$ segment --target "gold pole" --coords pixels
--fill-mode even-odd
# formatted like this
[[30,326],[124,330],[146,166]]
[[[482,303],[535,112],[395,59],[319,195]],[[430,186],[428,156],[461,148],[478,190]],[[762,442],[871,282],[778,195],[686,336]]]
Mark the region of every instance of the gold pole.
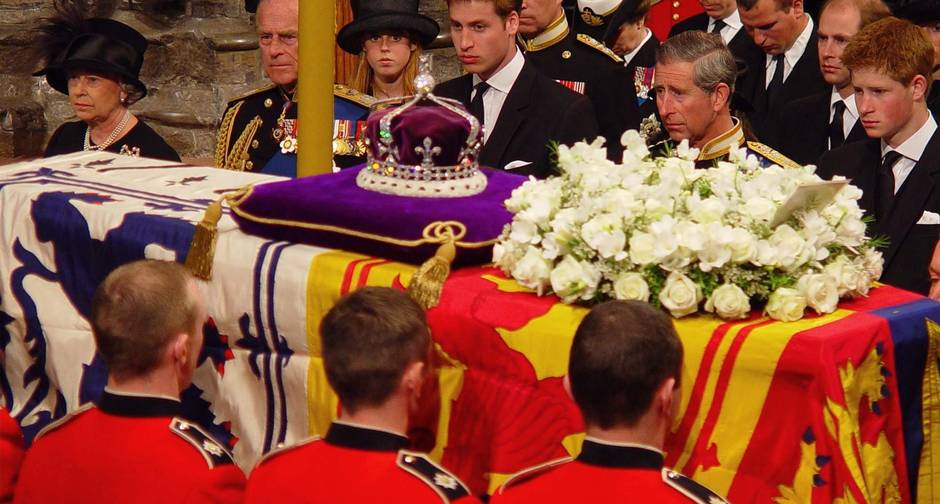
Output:
[[299,0],[299,40],[298,125],[298,146],[297,177],[331,172],[332,161],[333,97],[333,79],[335,36],[335,0]]

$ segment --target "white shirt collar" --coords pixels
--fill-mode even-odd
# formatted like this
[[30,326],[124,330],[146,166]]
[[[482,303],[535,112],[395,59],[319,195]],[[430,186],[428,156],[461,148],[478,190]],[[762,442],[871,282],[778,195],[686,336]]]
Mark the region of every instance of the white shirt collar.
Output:
[[830,102],[830,114],[831,116],[832,106],[838,101],[842,101],[845,105],[847,111],[851,114],[853,118],[858,119],[859,116],[854,93],[849,95],[849,97],[843,99],[834,86],[833,85]]
[[891,148],[882,138],[881,145],[882,158],[889,150],[894,150],[905,157],[919,163],[920,158],[938,127],[936,122],[931,113],[928,115],[927,121],[909,138],[896,148]]
[[[809,14],[805,14],[807,18],[807,24],[792,45],[784,54],[784,58],[786,62],[785,69],[785,79],[788,73],[787,70],[794,68],[804,53],[809,43],[814,30],[814,23],[812,18]],[[768,67],[773,60],[774,56],[767,54],[766,59]]]
[[[519,75],[524,65],[525,61],[522,51],[516,48],[516,53],[507,65],[492,75],[486,82],[493,88],[505,94],[508,94]],[[477,74],[473,74],[472,80],[474,87],[482,81]]]
[[[732,28],[736,32],[743,27],[738,10],[734,9],[732,13],[725,18],[723,20],[728,27]],[[709,18],[707,29],[709,32],[716,21],[716,20],[710,17]]]
[[652,30],[648,28],[643,28],[647,31],[646,35],[638,46],[633,50],[628,53],[625,53],[622,57],[624,61],[624,66],[627,66],[630,62],[643,47],[652,37]]

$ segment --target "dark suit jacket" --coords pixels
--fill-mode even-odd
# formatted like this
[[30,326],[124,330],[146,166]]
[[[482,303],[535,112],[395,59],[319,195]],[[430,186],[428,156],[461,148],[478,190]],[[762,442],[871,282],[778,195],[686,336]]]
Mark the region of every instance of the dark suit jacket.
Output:
[[651,37],[643,45],[626,66],[627,74],[632,78],[637,67],[644,67],[648,68],[655,67],[656,59],[656,52],[661,43],[656,36],[651,33]]
[[[940,213],[940,129],[932,137],[918,162],[895,196],[894,202],[885,222],[876,222],[868,228],[870,236],[888,236],[890,244],[884,252],[885,267],[881,282],[927,295],[930,287],[928,268],[940,231],[940,225],[915,224],[925,211]],[[819,163],[819,174],[827,179],[834,175],[844,175],[864,192],[859,204],[869,216],[873,215],[878,179],[877,171],[881,160],[880,139],[870,139],[866,141],[852,143],[824,154]]]
[[[782,112],[778,150],[788,157],[801,164],[815,164],[828,149],[828,130],[830,111],[831,89],[827,91],[799,99],[790,104]],[[849,143],[867,139],[868,137],[860,121],[856,122],[844,143]]]
[[782,92],[774,108],[769,110],[766,106],[766,58],[760,61],[759,68],[750,73],[750,78],[741,91],[750,96],[749,100],[755,109],[749,118],[760,141],[773,147],[779,149],[779,125],[782,112],[789,104],[798,99],[828,90],[830,85],[824,82],[819,66],[816,33],[814,30],[803,54],[784,82]]
[[[529,165],[511,171],[515,173],[543,178],[555,174],[549,161],[550,151],[548,145],[551,140],[567,145],[584,139],[593,140],[599,133],[592,106],[589,100],[542,75],[527,61],[505,100],[496,123],[483,147],[480,159],[480,165],[501,169],[510,162],[519,160],[533,162]],[[472,75],[465,75],[438,85],[434,91],[437,95],[454,99],[469,105],[472,88]]]

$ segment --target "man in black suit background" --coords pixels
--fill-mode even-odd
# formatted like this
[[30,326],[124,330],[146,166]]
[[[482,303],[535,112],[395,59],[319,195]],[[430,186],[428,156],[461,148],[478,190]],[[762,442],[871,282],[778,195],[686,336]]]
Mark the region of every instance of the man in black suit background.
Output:
[[[479,159],[482,165],[542,178],[552,175],[550,142],[568,144],[585,139],[592,140],[598,132],[593,108],[587,99],[542,75],[523,56],[515,44],[522,0],[448,0],[452,36],[458,57],[468,74],[441,84],[435,90],[436,94],[463,102],[484,126],[484,145]],[[619,145],[619,135],[614,141]]]
[[841,62],[842,53],[847,43],[860,29],[891,14],[888,8],[879,0],[828,0],[824,5],[820,14],[817,33],[819,63],[824,80],[833,87],[826,91],[796,100],[783,110],[778,147],[784,154],[802,164],[815,164],[826,151],[837,148],[846,143],[868,139],[860,122],[850,72]]
[[686,31],[704,31],[710,33],[718,33],[731,51],[738,63],[739,73],[737,84],[739,92],[745,84],[744,80],[749,72],[760,71],[764,66],[765,57],[763,52],[754,42],[743,26],[738,10],[736,0],[700,0],[704,12],[691,17],[674,25],[669,33],[670,37]]
[[625,130],[638,128],[641,120],[632,75],[628,75],[622,64],[622,59],[601,42],[582,34],[578,34],[570,29],[562,7],[562,0],[523,0],[519,23],[520,40],[526,52],[526,58],[539,72],[588,97],[593,105],[600,132],[607,140],[608,153],[611,159],[619,160],[622,147],[619,140]]
[[931,87],[934,54],[932,46],[924,33],[909,22],[890,17],[865,27],[850,41],[842,55],[843,64],[850,69],[861,121],[870,140],[848,144],[825,154],[820,161],[819,174],[825,177],[840,175],[850,179],[864,192],[859,204],[875,221],[869,234],[888,236],[890,243],[884,254],[885,261],[882,282],[927,295],[931,285],[928,268],[940,230],[940,136],[936,122],[928,110],[925,99]]
[[619,56],[623,59],[623,63],[629,76],[635,76],[636,67],[649,68],[654,67],[656,62],[656,51],[660,44],[659,40],[645,24],[651,5],[651,0],[624,0],[619,7],[609,23],[608,29],[603,38],[605,44]]
[[759,139],[775,148],[778,144],[778,125],[782,111],[788,103],[800,98],[824,91],[827,87],[819,68],[817,56],[817,41],[813,19],[803,11],[803,0],[737,0],[738,10],[744,27],[765,54],[763,66],[750,73],[740,91],[748,100],[753,108],[750,119]]
[[[908,0],[900,5],[896,10],[896,15],[902,19],[906,19],[922,28],[930,39],[934,49],[934,81],[940,80],[940,0]],[[935,118],[940,118],[940,86],[934,85],[927,99],[927,103]]]

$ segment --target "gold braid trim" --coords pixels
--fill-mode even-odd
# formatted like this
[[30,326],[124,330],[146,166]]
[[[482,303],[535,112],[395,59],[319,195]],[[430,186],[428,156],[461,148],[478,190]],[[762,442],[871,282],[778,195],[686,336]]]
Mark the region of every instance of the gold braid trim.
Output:
[[233,125],[237,114],[244,102],[239,102],[228,109],[225,113],[219,129],[214,161],[214,166],[218,168],[231,168],[225,165],[226,159],[226,155],[229,150],[229,145],[231,137]]
[[424,228],[422,239],[410,240],[399,239],[332,225],[312,223],[308,222],[261,217],[250,213],[240,208],[241,204],[249,198],[253,192],[254,187],[249,187],[240,191],[231,197],[226,196],[230,209],[236,214],[244,219],[263,224],[284,226],[336,233],[357,238],[366,239],[402,247],[416,247],[428,244],[440,244],[445,230],[449,231],[454,236],[455,246],[467,249],[477,249],[494,245],[497,241],[496,239],[479,242],[467,242],[459,241],[466,235],[466,226],[458,221],[434,222]]
[[781,153],[761,143],[752,141],[748,141],[747,144],[748,148],[758,153],[772,162],[784,168],[801,168],[802,166]]
[[622,63],[623,59],[605,45],[593,38],[580,32],[577,36],[577,40],[582,43],[600,52],[614,61],[618,63]]
[[246,126],[236,142],[233,144],[225,163],[225,168],[240,171],[245,171],[250,169],[247,165],[250,157],[248,152],[251,142],[262,123],[262,119],[256,115]]

